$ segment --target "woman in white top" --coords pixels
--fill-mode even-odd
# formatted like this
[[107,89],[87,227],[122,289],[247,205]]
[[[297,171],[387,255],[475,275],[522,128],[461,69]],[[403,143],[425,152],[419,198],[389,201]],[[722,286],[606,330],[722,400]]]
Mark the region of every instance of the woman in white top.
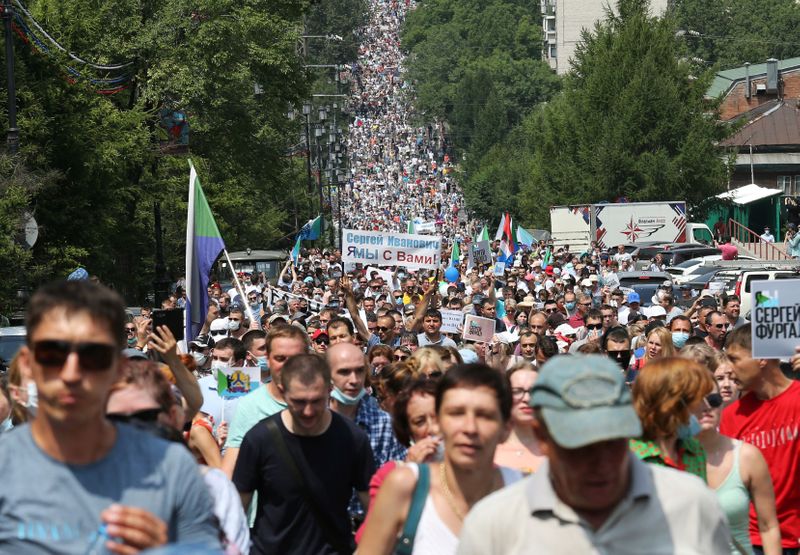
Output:
[[[512,400],[508,383],[502,374],[483,365],[473,364],[454,367],[442,377],[437,387],[435,403],[440,432],[444,445],[443,462],[429,464],[427,468],[430,485],[416,532],[412,539],[414,555],[455,555],[463,519],[472,506],[485,496],[520,478],[520,473],[494,466],[493,462],[496,446],[508,437],[511,428],[510,417]],[[421,468],[407,464],[396,469],[385,480],[378,493],[358,549],[359,554],[377,555],[393,553],[408,516]]]

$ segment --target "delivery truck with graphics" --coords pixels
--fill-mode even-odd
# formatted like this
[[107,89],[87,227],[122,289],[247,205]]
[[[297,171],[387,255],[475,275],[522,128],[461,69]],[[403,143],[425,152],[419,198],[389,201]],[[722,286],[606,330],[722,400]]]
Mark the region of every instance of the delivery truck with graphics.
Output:
[[713,237],[711,231],[706,224],[687,222],[686,202],[682,201],[666,201],[662,202],[646,202],[591,204],[550,207],[552,243],[557,247],[569,245],[571,252],[580,252],[588,247],[591,241],[596,241],[601,248],[612,248],[620,244],[643,243],[694,243],[713,244]]

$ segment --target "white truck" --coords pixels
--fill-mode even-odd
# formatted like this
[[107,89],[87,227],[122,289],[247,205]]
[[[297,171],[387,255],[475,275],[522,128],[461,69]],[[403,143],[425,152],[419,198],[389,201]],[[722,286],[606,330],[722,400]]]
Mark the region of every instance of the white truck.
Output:
[[680,243],[689,242],[713,244],[713,237],[711,231],[706,224],[687,222],[686,202],[681,201],[592,204],[566,206],[555,206],[550,208],[551,226],[551,234],[555,247],[569,245],[572,252],[579,252],[588,247],[591,241],[596,241],[601,248],[610,248],[622,244],[649,242]]

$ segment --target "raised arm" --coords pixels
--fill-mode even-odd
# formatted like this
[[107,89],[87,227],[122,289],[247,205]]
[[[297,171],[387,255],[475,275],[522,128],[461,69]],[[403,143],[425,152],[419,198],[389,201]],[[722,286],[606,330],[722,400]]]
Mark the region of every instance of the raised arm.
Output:
[[756,512],[760,536],[762,541],[764,555],[778,555],[782,553],[780,528],[776,513],[774,490],[766,461],[758,448],[744,442],[741,446],[740,461],[744,476],[743,476]]
[[340,280],[340,286],[345,295],[345,304],[350,314],[356,329],[363,341],[368,342],[371,335],[365,323],[361,318],[358,312],[358,308],[350,279],[350,278],[344,274]]

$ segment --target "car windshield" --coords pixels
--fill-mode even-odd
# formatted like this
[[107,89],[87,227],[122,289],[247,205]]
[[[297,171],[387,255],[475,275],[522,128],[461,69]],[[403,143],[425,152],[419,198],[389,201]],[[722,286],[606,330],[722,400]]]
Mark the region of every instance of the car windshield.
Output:
[[25,335],[0,335],[0,364],[4,365],[8,365],[14,356],[25,343]]

